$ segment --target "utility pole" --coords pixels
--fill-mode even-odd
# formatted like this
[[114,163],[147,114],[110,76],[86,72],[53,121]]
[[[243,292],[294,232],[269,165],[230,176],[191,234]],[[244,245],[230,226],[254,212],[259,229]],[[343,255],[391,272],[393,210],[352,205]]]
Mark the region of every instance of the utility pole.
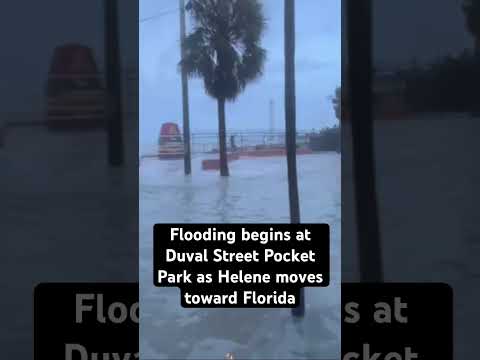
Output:
[[382,252],[376,187],[374,139],[374,116],[372,106],[373,101],[372,82],[373,67],[371,38],[372,32],[372,0],[359,1],[355,0],[349,0],[346,7],[347,27],[346,36],[349,60],[347,78],[349,95],[349,115],[352,128],[353,172],[359,257],[361,282],[384,282]]
[[106,118],[108,149],[108,159],[110,166],[116,167],[123,165],[124,161],[123,117],[122,116],[122,74],[120,60],[118,22],[118,13],[117,0],[104,0],[105,32],[105,42],[104,46],[105,50],[106,106],[105,114]]
[[[191,175],[191,148],[189,116],[189,108],[188,85],[188,78],[182,66],[181,72],[182,90],[183,121],[184,143],[184,171],[185,175]],[[185,4],[184,0],[179,0],[180,16],[180,39],[181,55],[181,59],[184,59],[185,55],[184,40],[186,36]]]
[[[296,156],[296,105],[295,82],[295,0],[284,0],[284,30],[285,72],[285,109],[286,145],[289,195],[290,211],[290,222],[294,224],[300,223],[300,215],[298,186]],[[304,288],[300,288],[299,306],[291,310],[294,317],[303,317],[305,312],[305,299]]]

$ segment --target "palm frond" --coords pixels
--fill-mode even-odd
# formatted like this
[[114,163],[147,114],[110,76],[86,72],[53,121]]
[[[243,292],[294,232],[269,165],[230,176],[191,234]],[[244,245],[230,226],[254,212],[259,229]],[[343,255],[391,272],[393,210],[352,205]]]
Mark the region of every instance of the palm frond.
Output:
[[247,84],[261,75],[266,57],[266,51],[260,47],[260,40],[265,28],[265,23],[262,6],[258,0],[190,0],[188,9],[193,20],[194,30],[184,41],[185,55],[180,64],[188,75],[203,78],[206,91],[209,95],[217,99],[234,100],[245,88]]

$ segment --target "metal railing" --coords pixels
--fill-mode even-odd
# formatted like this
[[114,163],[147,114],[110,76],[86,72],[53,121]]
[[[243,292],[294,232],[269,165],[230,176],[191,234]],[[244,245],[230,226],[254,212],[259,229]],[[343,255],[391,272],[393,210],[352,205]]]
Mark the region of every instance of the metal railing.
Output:
[[[227,133],[227,151],[273,148],[281,148],[285,147],[285,132],[253,131],[232,131]],[[201,133],[191,133],[191,150],[192,154],[207,153],[217,153],[219,148],[218,134],[213,132],[205,132]],[[161,135],[158,140],[158,146],[165,146],[169,143],[182,144],[183,136],[179,135]],[[297,144],[299,147],[308,145],[309,132],[297,132]]]
[[[227,132],[227,148],[230,150],[241,150],[265,148],[284,147],[285,145],[285,132],[251,131],[244,132]],[[191,144],[192,152],[197,153],[206,153],[218,151],[218,134],[212,133],[195,133],[191,135]],[[308,142],[308,132],[297,132],[297,146],[305,146]]]

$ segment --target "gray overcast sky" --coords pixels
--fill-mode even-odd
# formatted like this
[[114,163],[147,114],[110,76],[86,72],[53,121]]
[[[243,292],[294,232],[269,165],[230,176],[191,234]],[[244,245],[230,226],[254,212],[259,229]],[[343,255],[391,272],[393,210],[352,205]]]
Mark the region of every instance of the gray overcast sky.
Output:
[[[341,37],[340,0],[301,0],[296,2],[296,70],[297,92],[297,120],[299,129],[316,129],[337,123],[329,97],[333,95],[335,88],[340,85]],[[151,144],[156,141],[161,124],[167,121],[182,123],[180,77],[177,67],[180,55],[179,50],[179,14],[175,12],[150,21],[141,22],[139,26],[140,96],[140,144]],[[232,129],[269,129],[269,101],[274,99],[275,127],[278,131],[284,128],[283,73],[283,0],[262,0],[267,21],[267,28],[262,44],[267,51],[267,60],[263,77],[250,85],[237,101],[227,105],[227,128]],[[189,80],[190,91],[191,131],[215,131],[217,126],[216,102],[204,93],[202,80]],[[140,0],[140,18],[146,18],[177,7],[178,2],[174,0]]]

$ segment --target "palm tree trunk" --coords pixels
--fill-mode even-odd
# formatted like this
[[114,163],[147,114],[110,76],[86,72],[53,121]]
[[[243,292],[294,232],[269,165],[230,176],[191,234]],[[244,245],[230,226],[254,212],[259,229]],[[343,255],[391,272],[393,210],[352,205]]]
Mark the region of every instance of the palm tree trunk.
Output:
[[227,158],[226,134],[225,106],[225,99],[218,99],[217,104],[218,102],[218,117],[219,125],[218,123],[219,131],[219,144],[220,166],[220,176],[229,176],[229,172]]
[[121,70],[119,48],[118,19],[118,15],[117,0],[105,0],[105,61],[106,83],[106,107],[108,146],[108,158],[110,166],[119,166],[123,165],[124,159],[124,149],[122,109]]
[[[187,76],[183,67],[181,72],[182,90],[183,119],[184,153],[184,171],[185,175],[191,174],[191,158],[190,135],[189,112],[188,84]],[[180,16],[180,33],[181,55],[182,60],[185,56],[185,50],[183,44],[185,37],[186,30],[185,17],[185,5],[184,0],[179,0]]]
[[[298,188],[296,160],[296,109],[295,86],[295,0],[285,0],[285,26],[284,30],[285,52],[285,117],[286,139],[286,145],[288,180],[289,199],[290,215],[290,221],[295,224],[300,223],[300,214]],[[304,290],[302,287],[300,295],[300,305],[296,308],[292,309],[292,315],[299,317],[304,315],[305,308],[304,303]]]

